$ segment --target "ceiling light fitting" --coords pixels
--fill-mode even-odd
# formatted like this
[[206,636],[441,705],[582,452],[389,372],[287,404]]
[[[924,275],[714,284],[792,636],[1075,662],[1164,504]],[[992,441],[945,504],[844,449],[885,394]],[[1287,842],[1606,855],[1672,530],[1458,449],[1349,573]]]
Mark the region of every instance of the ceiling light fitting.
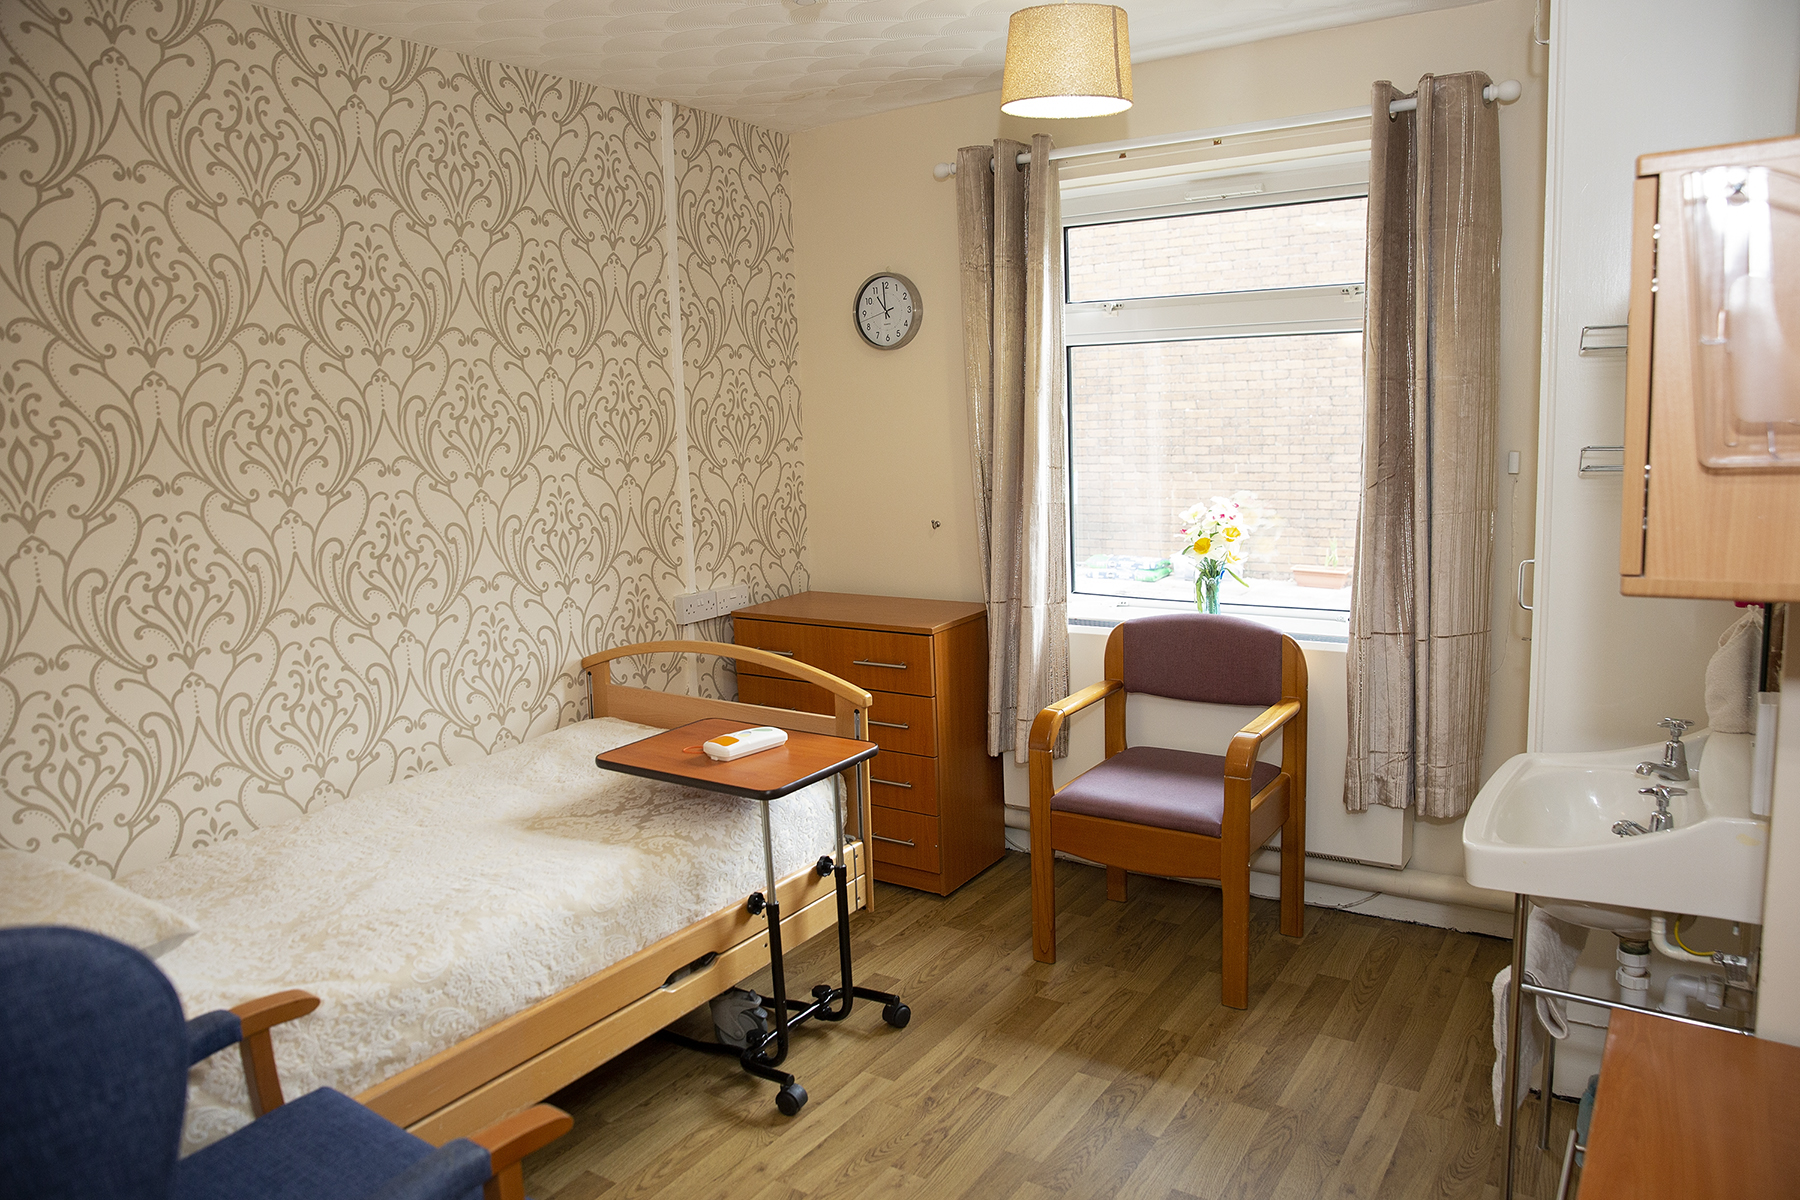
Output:
[[1113,4],[1061,3],[1024,8],[1010,17],[1002,93],[1002,111],[1010,115],[1032,118],[1070,118],[1108,115],[1127,110],[1133,102],[1126,12]]

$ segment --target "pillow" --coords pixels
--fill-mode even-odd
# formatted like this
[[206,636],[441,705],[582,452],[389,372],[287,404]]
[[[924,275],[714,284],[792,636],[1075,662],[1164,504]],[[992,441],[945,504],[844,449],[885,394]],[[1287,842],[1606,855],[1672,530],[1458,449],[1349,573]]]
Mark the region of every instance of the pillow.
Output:
[[199,930],[191,921],[161,904],[92,874],[42,856],[13,850],[0,850],[0,926],[59,925],[76,927],[105,935],[134,947],[155,958],[171,950]]

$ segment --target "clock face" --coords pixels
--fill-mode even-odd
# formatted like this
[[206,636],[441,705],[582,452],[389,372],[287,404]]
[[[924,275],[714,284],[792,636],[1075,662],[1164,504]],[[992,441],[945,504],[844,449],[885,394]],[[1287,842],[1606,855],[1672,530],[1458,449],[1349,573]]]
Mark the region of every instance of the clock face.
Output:
[[867,280],[858,291],[854,313],[858,329],[869,344],[879,349],[896,349],[910,341],[919,327],[922,316],[922,304],[916,287],[906,277],[890,273],[880,273]]

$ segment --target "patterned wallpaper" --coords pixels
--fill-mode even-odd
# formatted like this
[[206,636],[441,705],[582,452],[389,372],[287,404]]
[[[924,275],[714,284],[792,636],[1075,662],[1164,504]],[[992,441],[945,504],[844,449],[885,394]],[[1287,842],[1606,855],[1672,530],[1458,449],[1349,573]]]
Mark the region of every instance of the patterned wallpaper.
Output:
[[[804,531],[791,210],[785,188],[788,148],[787,136],[704,112],[679,108],[675,131],[683,335],[694,515],[694,559],[699,587],[712,580],[748,583],[758,600],[806,589],[801,553]],[[736,697],[729,664],[715,660],[704,693]]]
[[[115,875],[394,779],[483,755],[584,715],[575,661],[596,647],[675,633],[671,605],[690,553],[698,586],[746,581],[757,601],[806,587],[786,138],[689,109],[675,112],[675,189],[666,189],[656,102],[227,0],[5,0],[0,6],[0,543],[0,842]],[[664,230],[676,224],[690,455],[678,456]],[[694,546],[683,540],[683,487],[691,475]],[[679,686],[675,663],[651,668],[651,686]]]

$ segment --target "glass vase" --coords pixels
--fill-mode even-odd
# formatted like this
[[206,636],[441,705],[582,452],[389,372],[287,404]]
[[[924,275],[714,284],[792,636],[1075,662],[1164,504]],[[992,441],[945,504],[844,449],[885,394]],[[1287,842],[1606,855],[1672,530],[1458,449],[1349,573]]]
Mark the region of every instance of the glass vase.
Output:
[[1222,575],[1207,575],[1203,574],[1196,578],[1195,589],[1195,599],[1197,610],[1202,613],[1215,615],[1219,614],[1219,593]]

